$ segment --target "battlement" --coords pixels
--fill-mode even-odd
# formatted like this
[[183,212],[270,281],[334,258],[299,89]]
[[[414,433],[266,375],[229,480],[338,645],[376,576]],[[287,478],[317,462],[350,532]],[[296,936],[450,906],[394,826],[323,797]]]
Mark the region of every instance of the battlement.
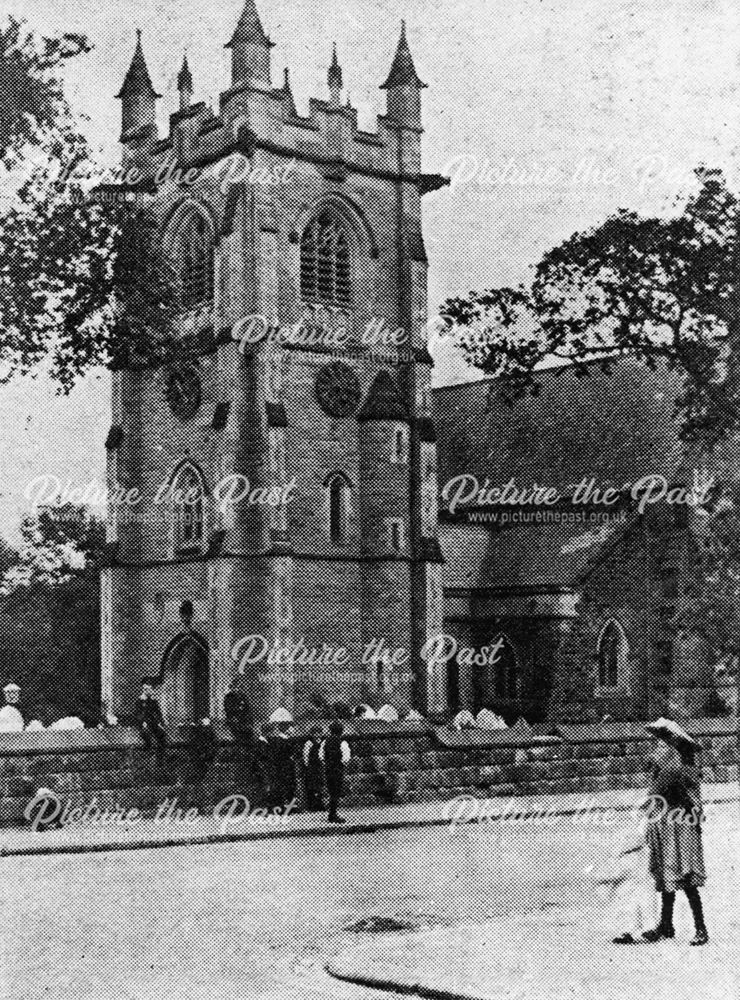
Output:
[[282,87],[273,86],[270,74],[270,50],[274,45],[263,31],[253,0],[248,0],[229,47],[232,52],[232,84],[220,95],[218,113],[203,102],[192,103],[193,81],[186,59],[178,77],[180,109],[169,116],[169,135],[160,138],[156,129],[155,102],[159,97],[151,83],[139,36],[132,64],[118,98],[122,99],[124,162],[136,163],[147,179],[166,173],[168,163],[182,171],[201,168],[238,152],[251,159],[256,148],[289,160],[313,162],[332,180],[344,180],[350,172],[418,182],[423,193],[445,184],[444,178],[422,176],[420,159],[421,113],[420,91],[425,85],[417,77],[403,26],[390,76],[380,88],[387,90],[387,113],[378,115],[375,133],[359,129],[357,109],[342,99],[343,81],[335,47],[328,73],[329,99],[309,98],[309,114],[299,115],[286,69]]

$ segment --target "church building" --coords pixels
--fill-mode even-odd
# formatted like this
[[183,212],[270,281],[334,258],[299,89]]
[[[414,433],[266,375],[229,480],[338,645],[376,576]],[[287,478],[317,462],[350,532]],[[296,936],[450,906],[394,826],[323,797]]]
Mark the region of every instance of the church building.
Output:
[[[706,699],[718,697],[717,679],[690,643],[677,641],[671,622],[697,539],[684,510],[645,514],[626,503],[598,524],[549,519],[502,518],[511,508],[450,510],[448,484],[458,476],[553,485],[564,493],[585,476],[622,486],[650,471],[672,477],[690,475],[675,431],[667,373],[649,374],[625,361],[616,375],[577,379],[569,370],[547,373],[541,395],[507,408],[491,380],[431,390],[432,363],[427,344],[427,262],[421,224],[421,198],[444,187],[446,178],[424,172],[421,160],[422,90],[404,25],[384,88],[387,106],[373,133],[358,129],[357,111],[344,96],[342,70],[336,48],[329,61],[326,99],[311,98],[307,117],[298,113],[287,72],[273,83],[272,48],[253,0],[247,0],[229,43],[232,77],[215,110],[196,100],[187,59],[178,76],[179,104],[164,138],[157,132],[155,91],[139,39],[121,90],[123,163],[157,217],[160,244],[175,273],[179,330],[194,350],[176,365],[121,367],[113,373],[112,425],[107,442],[109,493],[137,490],[140,505],[111,504],[108,522],[109,564],[103,572],[102,695],[117,715],[130,711],[142,676],[155,679],[168,723],[221,716],[224,694],[239,673],[258,719],[282,706],[298,716],[307,705],[385,703],[435,716],[489,706],[507,718],[644,717],[680,704],[688,714],[706,714]],[[403,337],[366,336],[370,331],[402,331]]]

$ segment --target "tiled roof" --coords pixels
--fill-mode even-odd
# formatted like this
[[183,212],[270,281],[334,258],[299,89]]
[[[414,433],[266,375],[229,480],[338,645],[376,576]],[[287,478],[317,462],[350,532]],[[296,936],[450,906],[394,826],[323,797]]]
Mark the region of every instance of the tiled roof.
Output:
[[[517,486],[552,486],[562,495],[585,477],[602,487],[632,484],[651,472],[671,478],[682,463],[683,452],[673,411],[680,386],[679,377],[664,370],[652,371],[631,360],[623,360],[608,374],[592,364],[586,377],[578,377],[572,367],[542,371],[540,395],[529,396],[509,407],[502,397],[500,380],[490,379],[437,389],[433,395],[434,418],[438,433],[440,489],[453,476],[469,473],[500,488],[513,478]],[[567,522],[494,525],[442,522],[440,534],[445,561],[445,585],[449,587],[523,587],[572,585],[609,538],[626,528],[620,520],[599,525]]]
[[434,417],[438,435],[441,486],[452,476],[470,471],[482,481],[488,476],[492,484],[503,485],[513,476],[518,485],[551,485],[563,490],[587,476],[604,485],[622,486],[652,472],[671,475],[683,455],[672,409],[681,384],[677,376],[662,369],[654,372],[630,360],[622,360],[608,376],[596,365],[589,365],[590,375],[579,378],[572,367],[542,371],[540,395],[528,396],[509,407],[502,397],[500,380],[484,380],[436,389],[433,394]]

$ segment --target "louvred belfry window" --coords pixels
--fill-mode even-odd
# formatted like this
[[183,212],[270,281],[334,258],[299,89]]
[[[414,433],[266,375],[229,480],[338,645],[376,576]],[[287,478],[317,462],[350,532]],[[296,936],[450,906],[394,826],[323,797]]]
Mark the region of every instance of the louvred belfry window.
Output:
[[179,247],[179,257],[182,305],[188,308],[211,300],[213,293],[214,251],[212,234],[206,221],[199,212],[193,212],[184,224],[180,232]]
[[350,249],[347,234],[340,222],[330,214],[322,214],[312,221],[304,232],[301,244],[301,293],[304,300],[311,302],[320,302],[327,305],[345,306],[349,304],[351,296],[350,275]]

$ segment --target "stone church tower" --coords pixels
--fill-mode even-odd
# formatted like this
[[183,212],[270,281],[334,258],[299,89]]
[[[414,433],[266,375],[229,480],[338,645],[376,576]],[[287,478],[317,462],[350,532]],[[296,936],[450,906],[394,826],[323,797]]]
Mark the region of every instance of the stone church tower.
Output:
[[444,707],[445,681],[419,654],[427,638],[442,631],[442,562],[437,536],[437,465],[430,387],[431,360],[425,344],[427,265],[421,227],[421,197],[445,182],[421,171],[421,89],[404,26],[385,88],[388,108],[372,133],[358,129],[356,109],[342,99],[343,75],[335,50],[328,73],[328,100],[311,99],[308,117],[297,112],[287,69],[279,86],[272,83],[272,48],[252,0],[247,0],[230,42],[231,82],[216,111],[193,99],[194,83],[186,60],[178,77],[179,104],[164,138],[157,134],[155,92],[139,38],[121,93],[124,167],[159,219],[159,239],[177,274],[178,329],[194,349],[177,365],[120,369],[113,374],[112,428],[107,440],[109,489],[139,491],[141,504],[111,506],[108,527],[110,564],[103,574],[103,696],[117,714],[130,711],[142,676],[156,677],[168,722],[186,722],[203,715],[220,716],[224,693],[240,671],[258,718],[281,706],[293,711],[312,699],[386,702],[433,711]]

